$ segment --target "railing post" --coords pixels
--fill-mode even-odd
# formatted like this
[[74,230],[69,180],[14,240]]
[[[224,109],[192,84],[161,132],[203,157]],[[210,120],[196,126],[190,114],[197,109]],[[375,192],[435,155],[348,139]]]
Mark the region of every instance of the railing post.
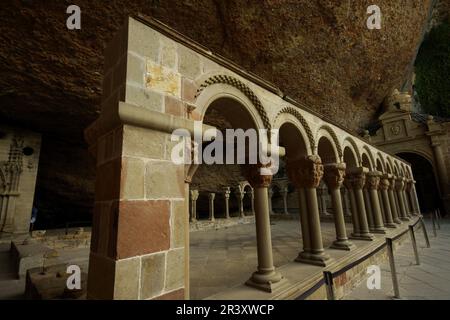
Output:
[[415,257],[416,259],[416,264],[419,265],[420,265],[420,261],[418,251],[415,235],[414,231],[414,227],[413,225],[409,225],[409,228],[410,236],[413,248]]
[[323,274],[327,292],[327,299],[330,300],[336,300],[334,288],[333,276],[331,272],[329,271],[324,271]]
[[393,239],[391,238],[386,238],[386,243],[388,254],[392,278],[394,291],[394,298],[400,299],[400,295],[396,270],[394,257],[393,248]]
[[424,236],[427,246],[427,248],[428,248],[432,247],[430,246],[430,242],[428,236],[425,223],[423,217],[420,217],[420,220],[422,229]]

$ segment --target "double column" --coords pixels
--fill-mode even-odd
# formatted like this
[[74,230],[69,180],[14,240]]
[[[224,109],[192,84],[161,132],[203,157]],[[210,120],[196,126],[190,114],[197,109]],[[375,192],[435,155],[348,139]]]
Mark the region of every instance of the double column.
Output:
[[388,173],[389,187],[388,192],[390,205],[392,214],[393,221],[398,224],[402,223],[400,219],[399,208],[398,208],[394,193],[395,186],[396,182],[396,178],[392,175]]
[[291,182],[295,185],[298,190],[299,195],[300,215],[303,244],[303,251],[301,251],[295,261],[321,266],[325,266],[332,260],[325,252],[323,246],[319,214],[317,194],[316,188],[318,187],[324,172],[320,157],[316,155],[307,156],[307,157],[295,160],[288,160],[287,165],[288,175]]
[[345,173],[346,166],[345,163],[341,163],[337,164],[328,164],[324,166],[324,180],[327,186],[330,193],[332,202],[335,222],[336,235],[336,239],[332,244],[331,248],[343,250],[350,250],[355,247],[348,239],[346,229],[341,194],[340,190],[343,184]]
[[395,188],[398,204],[399,212],[399,216],[400,220],[407,221],[409,221],[405,202],[404,201],[404,188],[405,184],[404,179],[403,177],[396,177],[395,182]]
[[384,215],[385,221],[385,226],[389,228],[396,228],[397,226],[394,222],[390,198],[389,193],[390,184],[389,180],[390,176],[389,174],[385,174],[381,176],[381,177],[379,186],[381,194]]
[[366,185],[367,191],[369,195],[369,206],[371,206],[371,210],[373,219],[373,226],[370,232],[376,233],[385,234],[386,230],[383,224],[383,222],[381,210],[381,206],[379,200],[378,190],[380,182],[381,173],[377,171],[370,171],[366,176]]
[[363,193],[363,189],[365,185],[366,179],[366,175],[369,170],[364,167],[357,167],[346,170],[347,172],[345,180],[348,180],[347,187],[350,188],[351,196],[352,207],[354,227],[354,232],[350,237],[354,239],[365,240],[373,240],[374,236],[369,231],[367,216],[364,199]]
[[272,175],[261,175],[261,171],[262,165],[245,165],[244,173],[251,186],[253,187],[255,199],[255,218],[257,242],[258,265],[257,269],[246,283],[247,285],[271,292],[279,285],[283,277],[275,269],[273,261],[271,234],[269,212],[269,204],[268,189],[272,180]]

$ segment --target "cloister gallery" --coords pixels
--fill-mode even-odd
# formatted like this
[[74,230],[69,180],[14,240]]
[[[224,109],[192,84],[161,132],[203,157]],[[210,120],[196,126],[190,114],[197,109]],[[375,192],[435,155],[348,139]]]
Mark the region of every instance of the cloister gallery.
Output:
[[[88,280],[88,298],[122,299],[189,298],[190,250],[189,222],[197,224],[196,201],[199,192],[190,184],[210,169],[204,164],[175,165],[170,158],[174,142],[170,139],[174,130],[183,128],[193,133],[195,121],[203,121],[205,129],[213,127],[221,131],[227,128],[256,129],[279,129],[279,155],[284,164],[282,176],[275,179],[282,194],[291,185],[298,200],[299,222],[292,220],[301,230],[298,252],[287,265],[275,268],[272,254],[270,190],[273,176],[260,174],[261,164],[243,164],[238,166],[246,179],[240,185],[239,215],[245,217],[242,201],[246,193],[250,195],[256,228],[257,262],[246,283],[218,294],[219,298],[256,298],[267,299],[296,298],[312,287],[324,269],[335,270],[368,258],[388,234],[399,235],[418,219],[420,212],[411,163],[384,151],[286,96],[276,87],[195,43],[155,20],[142,17],[130,18],[106,50],[101,117],[84,132],[97,163],[97,175]],[[321,227],[322,195],[330,194],[331,214],[335,228],[335,238],[330,248],[324,248]],[[220,213],[224,220],[230,219],[228,204],[231,185],[223,188],[225,210]],[[209,191],[209,215],[205,220],[214,220],[215,193]],[[352,229],[348,232],[345,225],[350,218]],[[288,210],[284,197],[284,211]]]

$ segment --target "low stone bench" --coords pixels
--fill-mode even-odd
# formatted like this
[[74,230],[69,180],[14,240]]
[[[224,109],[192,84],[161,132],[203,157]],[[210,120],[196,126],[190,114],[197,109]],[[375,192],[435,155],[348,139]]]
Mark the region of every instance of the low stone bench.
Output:
[[41,268],[62,263],[58,258],[57,259],[58,255],[57,251],[39,243],[35,242],[30,242],[26,241],[19,242],[15,241],[11,242],[10,254],[13,262],[16,268],[18,278],[24,277],[28,269],[40,267]]

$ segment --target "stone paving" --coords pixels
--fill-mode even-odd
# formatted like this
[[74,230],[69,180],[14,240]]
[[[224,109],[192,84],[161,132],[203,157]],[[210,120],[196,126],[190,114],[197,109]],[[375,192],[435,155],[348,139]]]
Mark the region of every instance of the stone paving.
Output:
[[[416,238],[419,250],[420,265],[416,265],[414,254],[411,242],[409,239],[401,244],[394,253],[399,283],[400,297],[406,300],[446,300],[450,299],[450,220],[444,218],[441,222],[441,229],[437,231],[437,237],[434,237],[430,220],[426,222],[429,237],[431,244],[431,248],[426,248],[426,244],[421,230],[416,232]],[[380,266],[381,272],[381,290],[368,290],[366,280],[362,281],[351,293],[344,297],[344,300],[382,300],[393,299],[394,294],[391,275],[388,260]]]
[[[190,237],[190,286],[192,299],[202,299],[231,287],[244,283],[256,269],[257,264],[256,231],[254,223],[234,226],[226,229],[191,232]],[[300,222],[295,219],[274,221],[271,226],[273,247],[274,265],[278,267],[294,260],[302,247],[300,228]],[[333,222],[321,222],[324,247],[330,246],[335,237],[335,231]],[[351,224],[347,224],[348,234],[351,230]]]

